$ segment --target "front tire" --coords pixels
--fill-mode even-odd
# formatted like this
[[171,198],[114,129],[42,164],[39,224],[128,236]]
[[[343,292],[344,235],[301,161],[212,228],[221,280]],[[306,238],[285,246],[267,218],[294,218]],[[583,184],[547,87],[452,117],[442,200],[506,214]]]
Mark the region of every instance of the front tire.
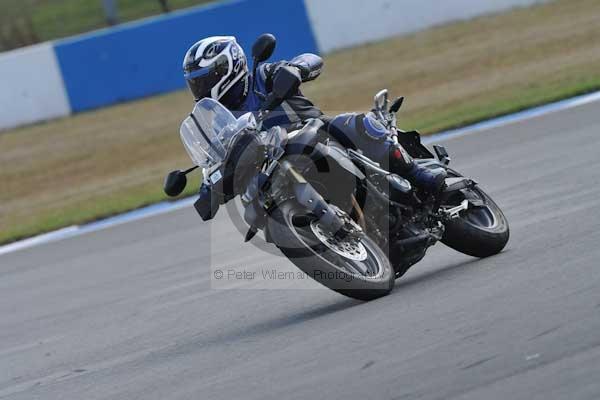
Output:
[[286,257],[309,276],[323,285],[341,294],[358,300],[369,301],[389,294],[394,287],[395,275],[387,257],[374,241],[367,236],[361,238],[358,246],[354,244],[343,244],[337,248],[330,243],[325,244],[323,231],[316,227],[316,217],[312,216],[302,207],[293,201],[287,201],[276,208],[271,214],[267,223],[267,227],[270,238]]

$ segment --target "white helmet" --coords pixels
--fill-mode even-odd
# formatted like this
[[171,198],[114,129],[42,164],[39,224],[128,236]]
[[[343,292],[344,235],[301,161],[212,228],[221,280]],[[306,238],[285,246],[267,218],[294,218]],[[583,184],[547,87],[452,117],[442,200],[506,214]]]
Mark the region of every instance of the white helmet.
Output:
[[246,97],[248,90],[248,69],[247,60],[243,50],[234,37],[230,36],[216,36],[204,39],[194,44],[187,52],[183,62],[184,76],[191,91],[197,101],[203,98],[208,97],[218,100],[231,110],[237,107]]

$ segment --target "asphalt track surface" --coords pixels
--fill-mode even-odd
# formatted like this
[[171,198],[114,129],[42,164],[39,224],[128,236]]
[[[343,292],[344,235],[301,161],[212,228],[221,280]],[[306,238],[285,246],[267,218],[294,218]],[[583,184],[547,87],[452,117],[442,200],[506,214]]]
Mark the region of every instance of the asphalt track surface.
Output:
[[292,268],[288,261],[244,243],[224,212],[211,224],[202,224],[191,208],[0,256],[0,399],[514,399],[599,399],[600,393],[600,106],[598,102],[512,125],[446,141],[455,168],[478,180],[504,210],[511,225],[511,239],[504,253],[481,261],[438,245],[400,281],[390,296],[368,303],[355,301],[303,281],[235,279],[230,290],[216,289],[224,281],[211,278],[218,268],[254,271]]

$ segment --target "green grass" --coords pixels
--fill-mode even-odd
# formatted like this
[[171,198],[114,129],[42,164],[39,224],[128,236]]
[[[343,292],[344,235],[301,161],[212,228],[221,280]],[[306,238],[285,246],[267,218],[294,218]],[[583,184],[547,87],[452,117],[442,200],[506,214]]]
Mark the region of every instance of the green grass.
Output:
[[[0,17],[0,21],[5,27],[9,24],[18,25],[20,30],[27,29],[30,36],[34,37],[39,41],[47,41],[86,32],[107,26],[101,0],[0,0],[0,9],[4,18]],[[117,0],[120,23],[160,14],[162,13],[159,2],[155,0]],[[181,9],[211,2],[216,0],[168,0],[171,10]],[[11,47],[17,47],[19,42],[14,33],[4,32],[4,36],[8,38],[12,36],[15,45],[11,46],[0,42],[0,50],[5,50]],[[31,25],[25,29],[21,21],[31,20]],[[22,43],[23,46],[31,43]]]
[[[385,87],[394,95],[405,95],[407,100],[399,116],[399,127],[406,129],[417,129],[426,134],[457,127],[553,101],[600,89],[600,2],[596,0],[559,0],[534,7],[457,23],[340,52],[325,57],[325,68],[322,77],[304,88],[305,93],[329,115],[351,110],[362,111],[369,109],[375,92]],[[20,128],[0,134],[0,181],[3,185],[0,195],[0,244],[73,224],[84,223],[167,199],[162,192],[163,176],[170,170],[189,166],[190,162],[179,140],[178,126],[192,106],[191,95],[182,91],[122,104],[45,123]],[[186,195],[191,195],[199,185],[197,181],[189,183]]]
[[[157,189],[157,185],[153,183],[144,185],[133,185],[121,193],[113,193],[101,197],[100,201],[88,201],[79,203],[70,209],[68,214],[61,210],[40,213],[36,221],[28,223],[12,226],[0,233],[0,244],[8,243],[21,239],[33,236],[40,233],[47,232],[68,226],[91,222],[164,201],[166,200],[163,192]],[[191,175],[186,189],[179,197],[184,198],[194,195],[199,187],[201,174]]]
[[416,129],[428,134],[436,133],[442,131],[466,126],[496,117],[503,116],[542,105],[600,90],[600,75],[567,83],[549,84],[536,87],[535,84],[520,91],[514,91],[512,95],[499,100],[494,99],[461,105],[449,108],[445,111],[427,116],[407,116],[402,118],[401,125],[408,129]]

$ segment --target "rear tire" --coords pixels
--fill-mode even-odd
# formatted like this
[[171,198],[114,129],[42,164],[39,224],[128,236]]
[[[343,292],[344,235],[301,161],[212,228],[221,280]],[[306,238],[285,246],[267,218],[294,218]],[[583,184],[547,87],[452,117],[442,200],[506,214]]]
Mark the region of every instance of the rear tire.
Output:
[[[484,201],[486,210],[477,210],[482,215],[474,215],[475,210],[469,210],[461,212],[461,217],[445,224],[446,228],[442,241],[446,245],[462,253],[472,256],[482,258],[488,257],[499,253],[504,249],[509,239],[509,230],[508,221],[499,207],[482,189],[477,186],[472,190]],[[483,212],[490,215],[487,217]]]
[[[359,300],[368,301],[387,295],[392,291],[395,281],[395,275],[387,257],[374,241],[367,236],[361,238],[360,243],[366,253],[366,257],[363,261],[346,258],[325,245],[315,234],[307,221],[311,218],[304,209],[293,201],[287,201],[275,209],[268,218],[267,227],[270,238],[286,257],[309,276],[326,287],[343,295]],[[356,273],[357,268],[373,271],[372,275]]]

